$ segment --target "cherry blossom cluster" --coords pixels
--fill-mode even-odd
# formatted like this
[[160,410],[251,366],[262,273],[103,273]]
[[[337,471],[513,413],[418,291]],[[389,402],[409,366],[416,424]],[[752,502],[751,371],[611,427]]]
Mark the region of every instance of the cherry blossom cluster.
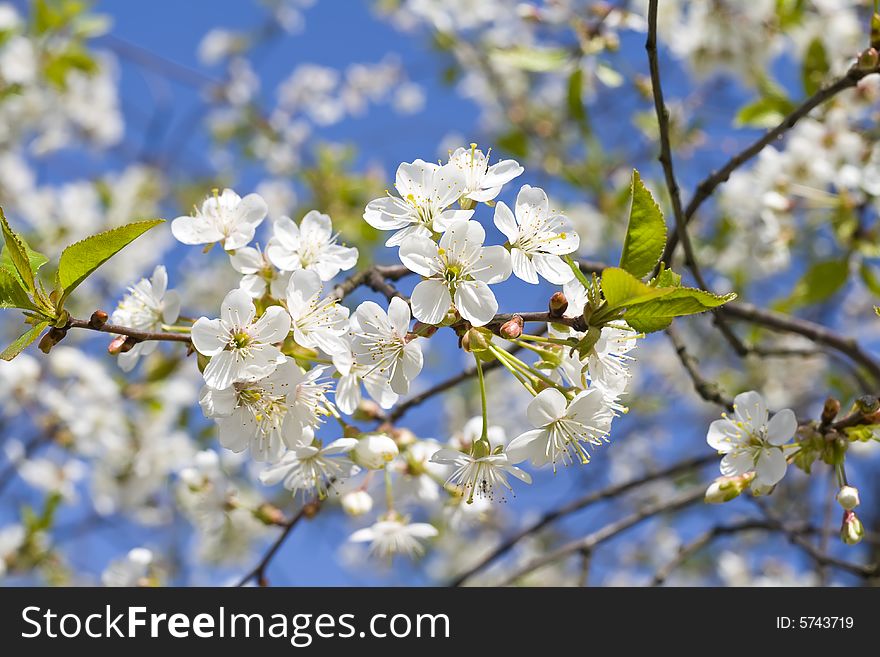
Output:
[[[393,192],[367,203],[363,217],[374,228],[390,232],[385,246],[396,249],[402,265],[419,278],[409,299],[395,290],[385,305],[366,300],[350,311],[332,280],[357,266],[358,250],[344,245],[327,215],[312,210],[298,221],[279,217],[264,248],[255,243],[256,231],[269,214],[266,202],[256,193],[242,197],[229,189],[213,191],[191,216],[180,216],[170,224],[174,238],[186,245],[219,245],[228,253],[230,266],[241,275],[238,287],[225,294],[217,317],[180,321],[181,301],[162,266],[130,288],[111,318],[114,323],[145,331],[170,330],[189,333],[204,381],[199,401],[203,414],[217,424],[220,444],[235,454],[247,454],[262,468],[258,478],[266,485],[280,484],[306,501],[340,493],[345,511],[360,516],[374,507],[368,488],[376,471],[385,471],[387,509],[371,527],[354,532],[352,542],[369,541],[375,554],[420,553],[423,540],[438,533],[433,524],[415,523],[396,509],[407,507],[408,487],[390,475],[395,472],[423,473],[431,485],[468,504],[513,493],[512,478],[531,484],[531,475],[517,464],[529,461],[534,467],[589,463],[592,450],[608,442],[613,418],[626,410],[621,401],[629,380],[628,363],[637,335],[622,321],[603,328],[586,351],[570,348],[587,335],[571,327],[589,302],[587,289],[566,257],[579,249],[579,238],[567,217],[554,211],[544,190],[522,184],[512,208],[495,198],[525,170],[514,160],[492,161],[474,144],[455,150],[443,164],[417,160],[399,165]],[[473,355],[482,398],[482,416],[469,423],[468,437],[441,442],[415,440],[383,420],[410,390],[424,367],[423,345],[441,327],[455,331],[463,349]],[[546,330],[527,334],[521,316],[496,321],[499,305],[491,286],[512,276],[534,285],[542,279],[560,288],[549,304],[559,322],[543,322]],[[532,428],[509,440],[490,425],[484,365],[494,361],[533,396],[526,413]],[[217,497],[209,466],[205,474],[186,474],[187,492]],[[120,353],[120,367],[130,371],[157,343],[142,342]],[[490,208],[500,244],[487,244],[487,231],[476,215],[483,208]],[[371,429],[356,424],[365,418],[381,422]]]

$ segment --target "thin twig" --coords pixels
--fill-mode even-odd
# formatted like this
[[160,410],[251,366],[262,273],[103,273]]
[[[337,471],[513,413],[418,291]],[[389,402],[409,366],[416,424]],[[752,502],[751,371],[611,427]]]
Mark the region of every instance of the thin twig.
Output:
[[639,524],[644,521],[657,515],[678,510],[702,500],[705,492],[703,488],[699,487],[690,490],[671,499],[647,505],[638,511],[606,525],[597,531],[578,539],[566,543],[554,550],[536,557],[520,567],[507,574],[497,586],[507,586],[524,576],[538,569],[583,550],[593,550],[600,544]]
[[282,531],[276,540],[272,543],[270,547],[256,566],[241,578],[237,585],[239,587],[243,586],[253,579],[261,586],[266,586],[268,583],[265,576],[265,572],[274,557],[286,540],[292,531],[303,518],[312,516],[316,511],[316,505],[319,503],[317,499],[304,505],[285,525]]
[[[657,22],[658,0],[649,0],[648,17],[648,31],[645,47],[648,55],[653,97],[660,138],[660,159],[675,218],[675,235],[682,245],[685,256],[685,265],[691,272],[699,287],[711,292],[697,262],[687,228],[687,220],[683,213],[680,192],[674,170],[669,127],[669,113],[664,101],[661,80],[657,44]],[[742,342],[729,325],[723,316],[713,312],[713,322],[740,358],[746,356],[748,351]]]
[[[661,585],[668,579],[671,574],[702,549],[721,537],[743,532],[759,530],[770,531],[777,531],[779,526],[767,520],[757,519],[749,519],[728,525],[717,525],[704,532],[687,544],[682,546],[677,555],[656,571],[652,580],[651,585],[656,587]],[[799,530],[792,530],[800,533],[809,533],[813,531],[809,526]]]
[[505,554],[526,537],[536,534],[545,527],[559,519],[601,501],[616,497],[641,486],[657,480],[681,474],[698,468],[717,460],[717,456],[713,454],[688,459],[658,471],[651,472],[623,483],[610,486],[600,490],[591,492],[556,509],[546,513],[538,521],[510,536],[476,564],[458,576],[449,583],[450,586],[459,586]]
[[696,391],[703,400],[723,407],[731,411],[733,410],[733,400],[722,393],[720,387],[716,382],[706,379],[699,371],[696,358],[688,352],[684,342],[680,337],[677,331],[672,325],[664,331],[673,345],[681,363],[691,380]]
[[[699,183],[693,197],[684,210],[685,224],[689,223],[704,201],[708,199],[719,185],[728,180],[733,172],[758,154],[767,146],[779,139],[799,121],[805,117],[814,109],[831,99],[844,90],[854,87],[863,79],[873,74],[880,72],[880,68],[863,69],[853,66],[844,76],[820,90],[806,100],[789,114],[775,127],[769,130],[761,137],[731,158],[723,165]],[[677,235],[673,234],[666,246],[662,260],[668,263],[678,243]]]

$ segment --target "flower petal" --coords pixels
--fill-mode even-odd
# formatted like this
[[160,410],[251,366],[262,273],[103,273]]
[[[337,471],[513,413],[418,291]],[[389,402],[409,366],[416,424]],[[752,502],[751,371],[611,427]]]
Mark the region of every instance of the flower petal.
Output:
[[229,339],[229,335],[222,325],[221,320],[217,319],[210,320],[204,317],[197,320],[194,324],[191,331],[191,339],[196,350],[200,353],[206,356],[214,356],[222,351],[226,346]]
[[771,445],[780,446],[788,442],[795,434],[799,425],[793,411],[789,409],[782,409],[771,418],[767,426],[767,440]]
[[565,416],[567,407],[567,401],[563,393],[554,388],[546,388],[537,395],[529,404],[527,408],[527,416],[530,422],[536,427],[544,427]]
[[450,293],[444,281],[429,279],[416,284],[411,299],[412,311],[417,320],[429,324],[437,324],[442,321],[452,304]]
[[498,303],[493,292],[487,284],[481,281],[463,281],[457,285],[454,297],[455,304],[461,315],[475,326],[483,326],[493,319],[498,309]]

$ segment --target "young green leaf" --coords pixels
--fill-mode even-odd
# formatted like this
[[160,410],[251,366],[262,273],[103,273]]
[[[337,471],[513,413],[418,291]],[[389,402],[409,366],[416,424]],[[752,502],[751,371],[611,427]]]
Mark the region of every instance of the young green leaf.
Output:
[[632,198],[630,216],[619,266],[640,280],[651,272],[661,257],[666,244],[667,230],[663,216],[651,193],[643,184],[638,171],[633,170],[631,189]]
[[796,308],[818,303],[827,299],[841,289],[847,281],[849,276],[849,263],[843,259],[837,259],[818,262],[809,267],[797,283],[789,296],[776,304],[776,308],[781,311],[789,311]]
[[0,269],[0,309],[5,308],[15,308],[27,310],[39,311],[24,288],[21,282],[16,275],[5,269]]
[[661,297],[672,292],[676,288],[665,288],[651,287],[623,269],[615,267],[608,267],[603,271],[601,279],[601,288],[609,310],[631,306],[652,299]]
[[40,336],[41,332],[49,326],[50,322],[41,322],[35,325],[17,339],[0,354],[0,359],[7,361],[11,361]]
[[511,48],[493,50],[490,54],[491,59],[500,64],[531,72],[547,72],[556,70],[564,66],[569,61],[569,53],[563,48],[533,48],[525,46],[515,46]]
[[809,45],[804,56],[801,73],[804,90],[806,94],[810,96],[819,91],[830,69],[828,57],[824,46],[821,37],[816,37]]
[[784,94],[770,94],[762,97],[740,108],[734,120],[735,125],[765,128],[775,127],[796,107]]
[[35,291],[35,282],[34,273],[28,256],[28,252],[23,240],[10,227],[2,208],[0,208],[0,224],[10,261],[15,271],[20,278],[26,290],[32,293]]
[[57,283],[62,292],[58,307],[62,307],[64,301],[74,289],[103,264],[135,239],[164,221],[160,219],[132,223],[91,236],[66,248],[61,255],[57,275]]
[[736,298],[736,294],[732,293],[723,296],[692,288],[663,288],[668,292],[659,298],[649,299],[637,304],[629,304],[622,318],[635,330],[643,332],[652,332],[666,327],[676,317],[697,314],[722,305]]

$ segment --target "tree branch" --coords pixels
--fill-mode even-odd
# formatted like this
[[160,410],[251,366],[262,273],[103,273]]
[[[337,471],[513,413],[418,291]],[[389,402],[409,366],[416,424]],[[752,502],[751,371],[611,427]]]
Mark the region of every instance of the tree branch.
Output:
[[529,573],[582,550],[593,550],[600,544],[646,520],[660,514],[681,509],[703,499],[705,490],[701,487],[692,489],[669,500],[650,504],[637,511],[614,522],[608,524],[596,531],[584,537],[571,541],[550,552],[535,558],[507,575],[497,586],[507,586]]
[[265,572],[272,560],[293,530],[302,519],[312,517],[320,509],[320,501],[316,498],[311,502],[307,503],[285,524],[283,529],[279,536],[271,545],[257,565],[250,571],[242,577],[236,586],[241,587],[247,584],[250,580],[255,579],[259,586],[267,586],[268,582],[265,576]]
[[[687,220],[683,213],[679,188],[675,174],[669,132],[669,113],[664,101],[660,74],[657,45],[657,22],[658,0],[649,0],[648,17],[648,32],[645,46],[648,54],[652,91],[660,138],[660,153],[659,160],[662,166],[673,209],[675,220],[675,235],[682,245],[685,256],[685,263],[700,288],[712,292],[705,281],[696,259],[691,241],[687,231]],[[742,358],[749,352],[721,314],[713,313],[713,322],[737,354]],[[661,260],[655,270],[655,276],[659,270]]]
[[[728,525],[718,525],[714,526],[680,548],[679,553],[657,571],[654,576],[651,585],[656,587],[662,585],[674,571],[680,567],[688,560],[705,547],[721,537],[743,532],[759,530],[770,531],[778,530],[778,526],[768,520],[754,519],[749,519]],[[800,533],[810,533],[814,530],[808,526],[799,530],[792,530]]]
[[[704,201],[708,199],[719,185],[728,180],[733,172],[761,152],[764,148],[780,138],[798,122],[809,114],[812,110],[831,99],[844,90],[854,87],[863,79],[873,74],[880,72],[880,68],[864,69],[853,66],[844,76],[820,90],[806,100],[783,119],[780,123],[750,145],[732,157],[721,167],[699,183],[693,197],[684,210],[685,225],[691,220]],[[678,243],[677,234],[672,234],[661,259],[668,263]]]
[[560,518],[571,514],[595,503],[612,498],[654,481],[683,473],[701,467],[717,460],[717,455],[713,454],[689,459],[660,470],[648,473],[640,477],[596,491],[591,492],[555,510],[545,513],[540,520],[510,536],[479,562],[449,582],[449,586],[460,586],[466,581],[508,552],[523,539],[540,531]]

